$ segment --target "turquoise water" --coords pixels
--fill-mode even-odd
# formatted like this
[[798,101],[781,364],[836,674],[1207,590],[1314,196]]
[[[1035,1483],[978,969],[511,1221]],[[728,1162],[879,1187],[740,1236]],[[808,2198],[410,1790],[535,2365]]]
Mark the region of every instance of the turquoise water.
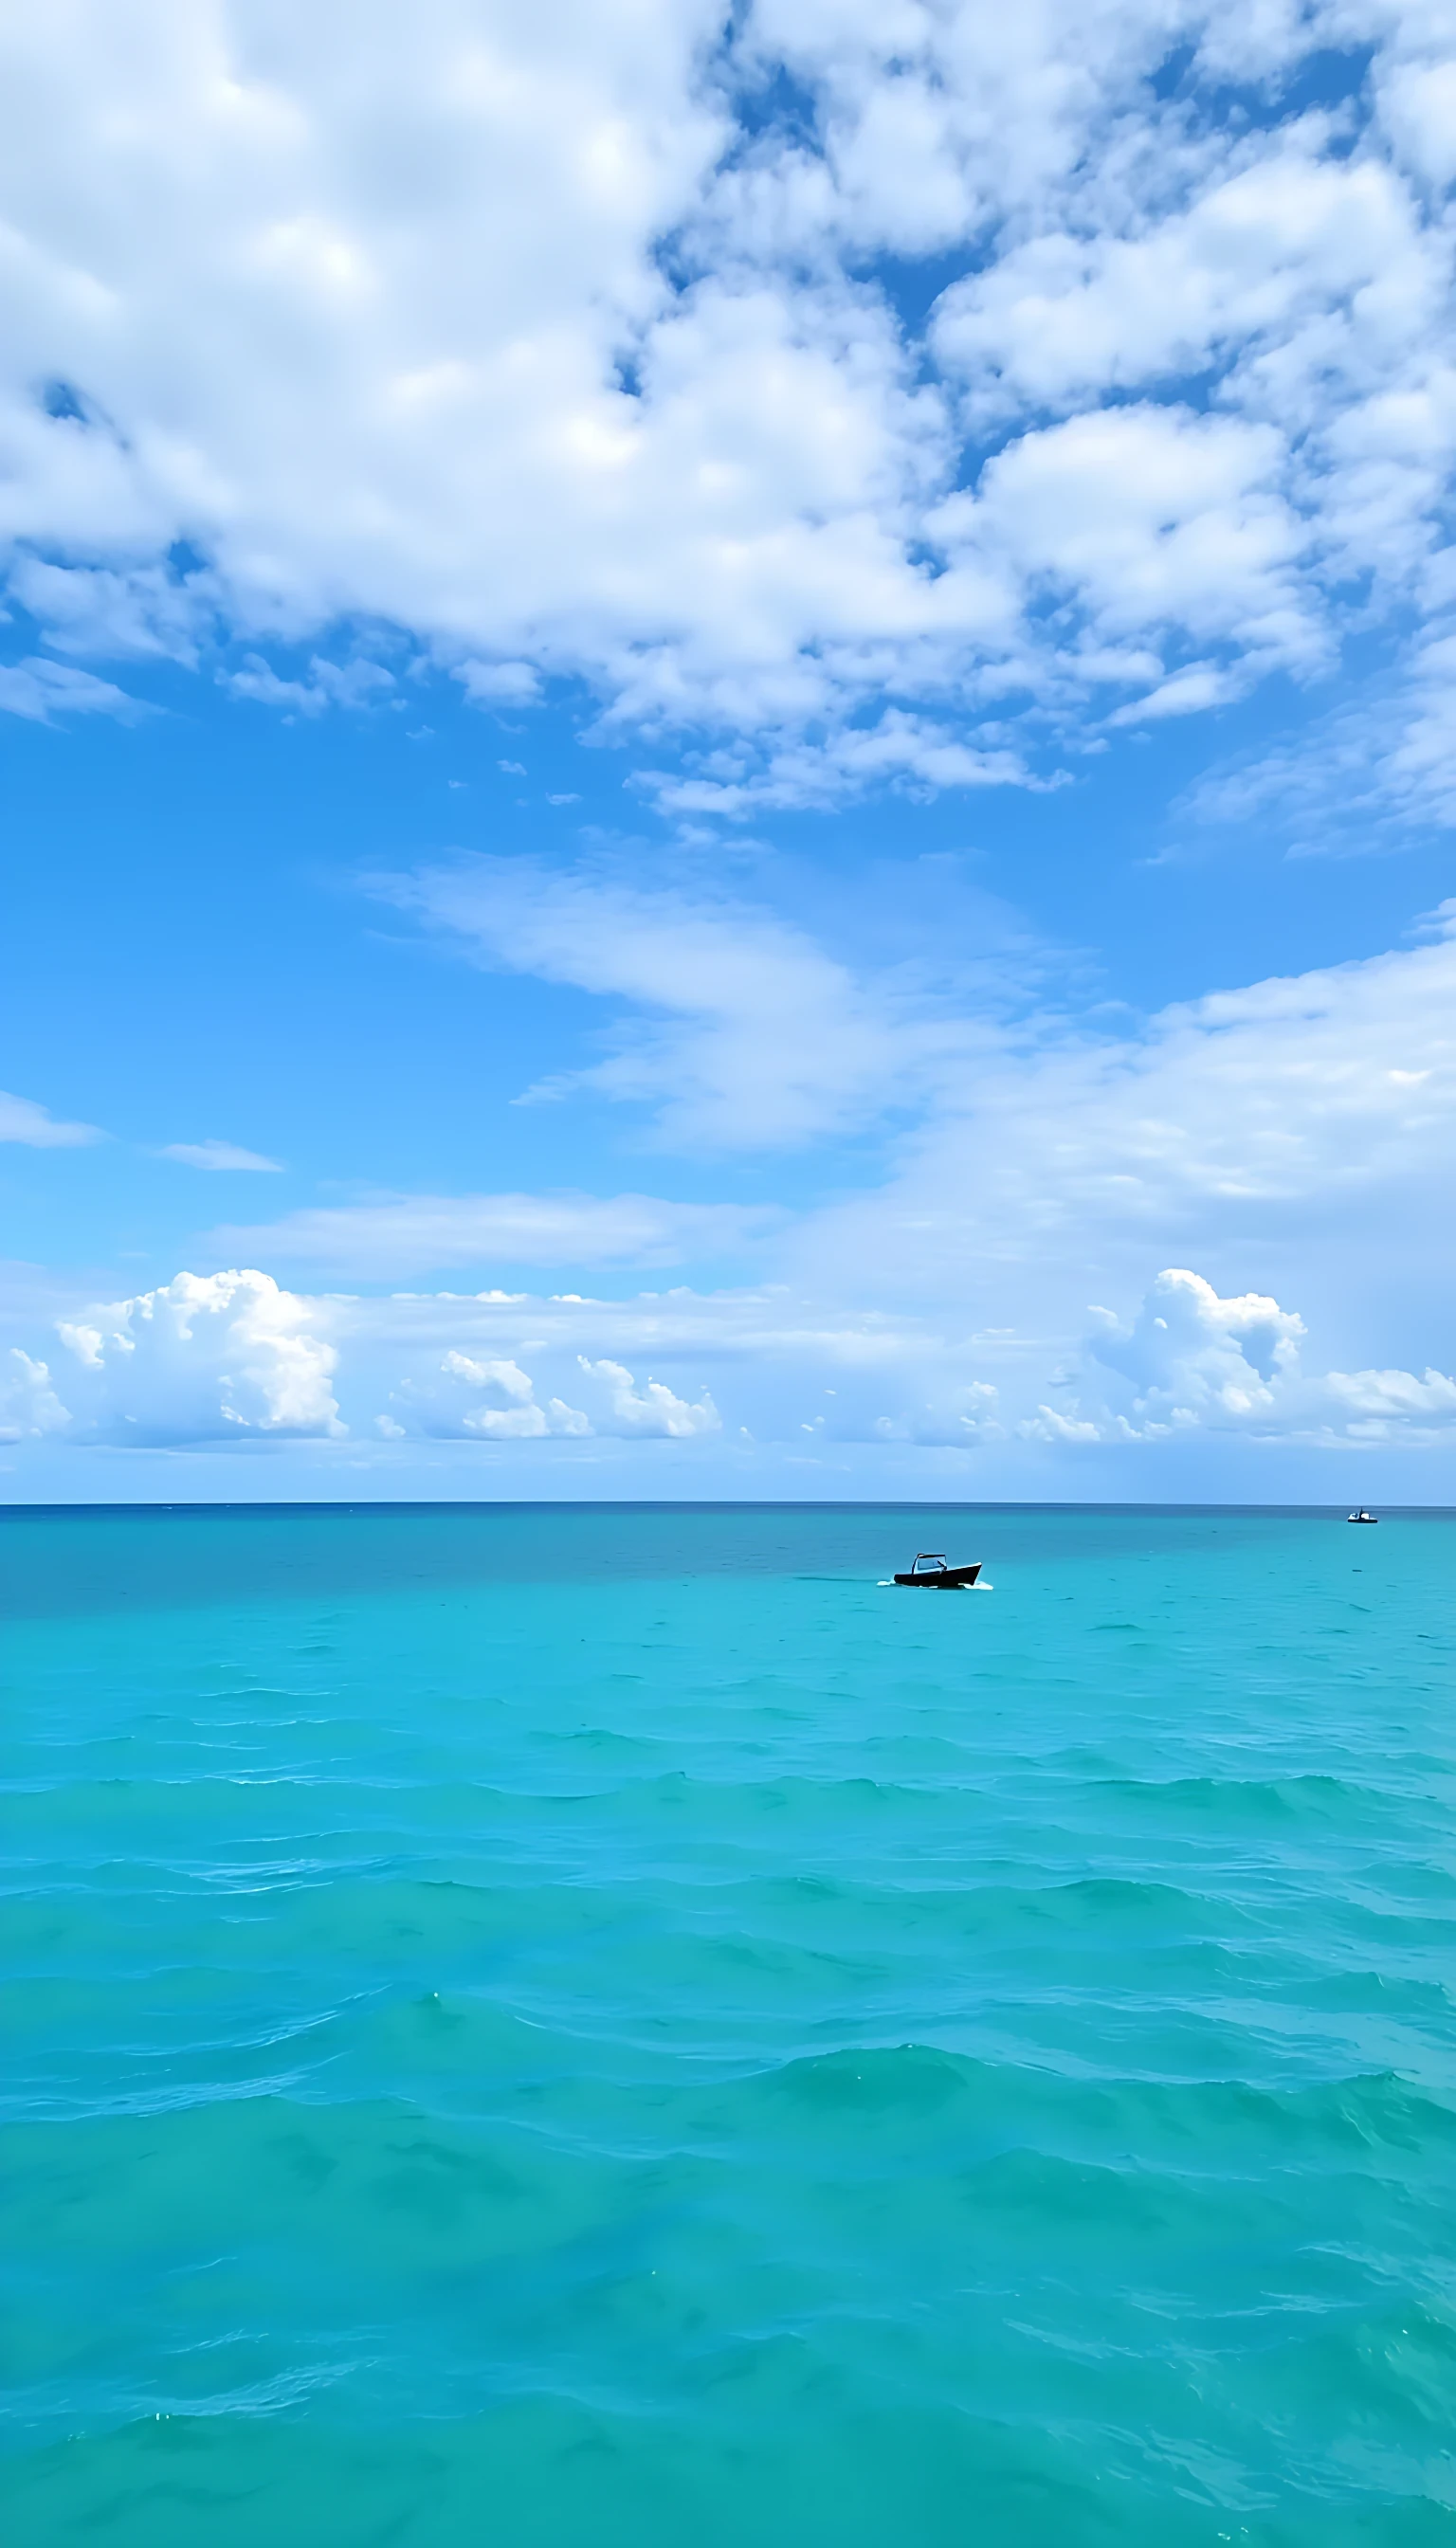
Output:
[[[1358,1534],[1328,1516],[1107,1511],[470,1508],[6,1515],[0,1527],[5,1592],[5,2538],[21,2548],[996,2548],[1456,2542],[1456,2025],[1453,2021],[1456,1518],[1397,1516]],[[912,1596],[876,1582],[922,1544],[985,1558],[993,1592]]]

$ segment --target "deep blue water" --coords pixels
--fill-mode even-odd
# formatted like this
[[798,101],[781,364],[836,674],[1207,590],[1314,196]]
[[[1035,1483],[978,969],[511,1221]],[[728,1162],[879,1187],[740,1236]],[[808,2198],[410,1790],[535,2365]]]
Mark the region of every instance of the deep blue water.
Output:
[[[1456,2542],[1455,1517],[1400,1514],[1358,1533],[1330,1515],[1099,1510],[476,1507],[6,1514],[0,1524],[4,1592],[5,2539],[30,2548],[1061,2548]],[[984,1557],[992,1592],[900,1594],[877,1582],[920,1545]]]

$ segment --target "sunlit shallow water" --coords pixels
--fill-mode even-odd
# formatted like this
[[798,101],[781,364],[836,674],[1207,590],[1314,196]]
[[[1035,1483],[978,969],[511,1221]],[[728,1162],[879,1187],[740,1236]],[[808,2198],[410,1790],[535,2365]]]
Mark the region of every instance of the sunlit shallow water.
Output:
[[[5,2535],[15,2548],[880,2548],[1456,2541],[1455,1520],[1394,1515],[1368,1533],[1321,1514],[483,1508],[5,1516]],[[923,1544],[984,1559],[993,1592],[908,1595],[877,1582]]]

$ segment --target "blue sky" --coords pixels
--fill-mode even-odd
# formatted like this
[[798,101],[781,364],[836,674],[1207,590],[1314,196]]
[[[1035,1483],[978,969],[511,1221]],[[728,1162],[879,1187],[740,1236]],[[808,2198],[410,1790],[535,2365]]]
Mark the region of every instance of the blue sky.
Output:
[[10,849],[0,1110],[0,1465],[12,1496],[1456,1496],[1451,1173],[1456,1104],[1456,551],[1450,531],[1456,24],[1448,7],[1049,0],[1001,28],[984,11],[856,0],[532,13],[437,0],[417,11],[142,6],[124,25],[84,0],[4,38],[4,568],[0,707]]

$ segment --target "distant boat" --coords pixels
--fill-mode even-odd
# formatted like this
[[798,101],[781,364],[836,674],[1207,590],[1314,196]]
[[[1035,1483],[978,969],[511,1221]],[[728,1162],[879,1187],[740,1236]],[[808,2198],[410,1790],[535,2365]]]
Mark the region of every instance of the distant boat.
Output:
[[939,1589],[966,1589],[973,1586],[981,1571],[981,1562],[951,1568],[944,1554],[918,1552],[909,1571],[895,1574],[894,1583],[899,1586]]
[[1348,1523],[1357,1524],[1374,1525],[1378,1523],[1379,1517],[1362,1507],[1347,1514],[1346,1518]]

